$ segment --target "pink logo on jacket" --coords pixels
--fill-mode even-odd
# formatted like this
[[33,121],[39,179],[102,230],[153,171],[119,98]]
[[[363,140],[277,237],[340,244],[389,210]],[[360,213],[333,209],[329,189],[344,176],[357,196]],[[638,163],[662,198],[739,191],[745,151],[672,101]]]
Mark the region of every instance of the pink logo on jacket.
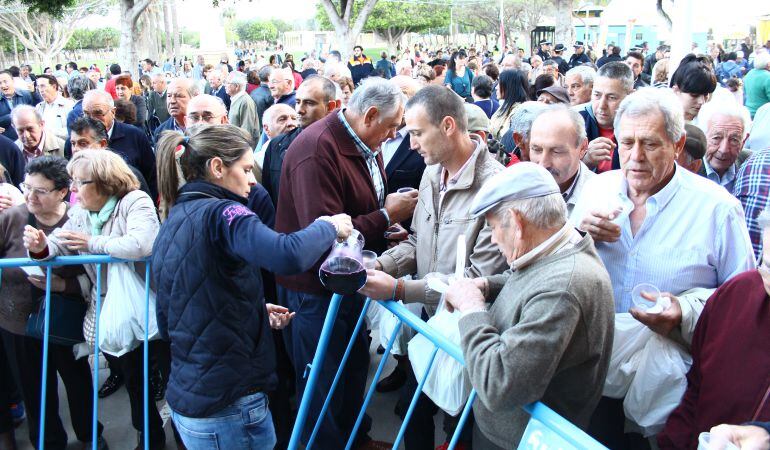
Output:
[[225,208],[222,214],[227,220],[229,225],[231,225],[232,221],[239,216],[254,215],[256,214],[250,210],[242,205],[232,205]]

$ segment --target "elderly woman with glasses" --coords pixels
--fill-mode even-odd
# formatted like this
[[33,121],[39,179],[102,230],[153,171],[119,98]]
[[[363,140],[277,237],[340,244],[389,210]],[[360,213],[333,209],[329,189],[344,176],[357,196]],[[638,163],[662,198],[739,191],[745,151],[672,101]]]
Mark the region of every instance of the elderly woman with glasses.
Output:
[[[159,229],[159,222],[153,202],[148,195],[139,189],[139,183],[129,167],[120,156],[110,151],[84,150],[75,154],[66,167],[72,179],[69,187],[78,197],[80,203],[72,208],[69,221],[49,236],[36,227],[27,226],[24,232],[24,244],[33,259],[47,259],[55,256],[79,254],[104,254],[123,259],[140,259],[150,255],[154,241]],[[118,357],[111,357],[111,366],[119,368],[124,377],[130,401],[132,422],[135,429],[141,432],[143,427],[143,405],[142,350],[141,346]],[[150,449],[161,448],[166,444],[162,421],[155,404],[149,406],[149,431]],[[95,306],[93,300],[86,315],[83,330],[87,343],[94,344]],[[110,288],[107,276],[107,264],[101,267],[102,299]],[[87,264],[86,270],[92,283],[96,282],[96,266]],[[136,272],[143,277],[145,272],[144,264],[136,263]],[[92,300],[97,297],[92,289]],[[144,440],[140,434],[140,444]]]
[[[18,268],[9,268],[2,271],[2,294],[0,298],[0,331],[5,352],[18,368],[20,381],[29,419],[29,438],[34,445],[38,443],[39,422],[41,416],[40,401],[43,342],[27,335],[28,316],[37,312],[45,294],[46,280],[42,274],[35,275]],[[64,227],[68,220],[69,205],[66,201],[70,179],[65,158],[53,156],[44,156],[27,163],[25,179],[21,185],[26,203],[15,206],[0,214],[1,258],[21,258],[27,256],[22,237],[26,226],[33,226],[45,237],[55,229]],[[50,342],[47,382],[46,435],[44,441],[46,448],[64,448],[69,441],[58,412],[58,373],[65,385],[73,427],[78,441],[85,442],[92,440],[91,427],[92,405],[89,401],[93,387],[88,358],[75,359],[71,345]],[[82,266],[63,266],[53,270],[51,282],[52,301],[66,301],[84,304],[89,285]],[[107,448],[104,440],[100,437],[97,448]],[[97,434],[101,435],[102,427],[100,423]]]

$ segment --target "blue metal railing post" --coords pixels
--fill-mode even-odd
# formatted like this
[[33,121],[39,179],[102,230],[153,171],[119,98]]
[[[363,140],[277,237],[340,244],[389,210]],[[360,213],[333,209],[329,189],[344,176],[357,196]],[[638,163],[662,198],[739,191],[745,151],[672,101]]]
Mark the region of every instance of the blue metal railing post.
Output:
[[429,361],[428,365],[415,391],[402,423],[395,441],[394,440],[393,448],[397,449],[403,439],[408,424],[414,411],[415,407],[424,385],[428,378],[435,360],[436,355],[438,351],[438,347],[434,346]]
[[149,450],[149,384],[148,380],[149,376],[149,307],[150,281],[150,264],[148,260],[146,264],[145,277],[145,309],[144,322],[145,326],[144,335],[143,360],[143,387],[144,391],[143,414],[144,440],[144,449]]
[[101,309],[101,285],[102,279],[101,272],[102,264],[95,264],[96,276],[96,290],[95,309],[94,332],[94,375],[92,401],[93,401],[92,422],[92,450],[97,450],[98,446],[98,403],[99,377],[99,320]]
[[319,340],[318,346],[316,352],[312,361],[310,373],[303,394],[288,447],[289,450],[295,450],[300,446],[301,437],[307,418],[314,390],[318,381],[323,363],[331,336],[334,323],[336,319],[342,299],[341,294],[334,294],[331,299]]
[[43,343],[42,369],[41,382],[40,416],[38,444],[38,449],[44,450],[45,430],[46,423],[45,419],[46,415],[47,382],[48,382],[47,376],[48,366],[49,344],[50,322],[50,306],[52,267],[48,266],[46,270],[45,309]]

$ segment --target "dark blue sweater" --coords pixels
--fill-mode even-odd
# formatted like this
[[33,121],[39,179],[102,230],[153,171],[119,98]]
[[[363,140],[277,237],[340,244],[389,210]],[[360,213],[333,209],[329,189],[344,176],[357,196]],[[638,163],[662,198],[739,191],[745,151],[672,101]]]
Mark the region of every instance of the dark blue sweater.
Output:
[[259,268],[282,274],[296,274],[307,270],[330,248],[336,236],[333,226],[326,222],[315,222],[303,230],[286,235],[276,233],[266,226],[255,213],[245,207],[246,199],[207,182],[193,181],[180,188],[180,196],[160,230],[153,249],[152,273],[157,291],[157,318],[161,336],[171,343],[171,368],[166,397],[172,409],[187,417],[208,417],[254,389],[270,390],[275,382],[275,362],[273,344],[263,297],[263,286]]

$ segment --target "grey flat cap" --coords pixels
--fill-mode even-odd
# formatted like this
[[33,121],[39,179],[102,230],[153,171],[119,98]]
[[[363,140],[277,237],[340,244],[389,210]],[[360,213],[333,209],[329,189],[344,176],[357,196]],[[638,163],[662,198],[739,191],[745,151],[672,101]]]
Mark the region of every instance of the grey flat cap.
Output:
[[480,217],[503,201],[525,199],[545,196],[551,194],[560,193],[559,187],[550,173],[545,169],[537,164],[530,162],[520,162],[503,170],[485,182],[475,197],[471,207],[471,213],[474,218]]

